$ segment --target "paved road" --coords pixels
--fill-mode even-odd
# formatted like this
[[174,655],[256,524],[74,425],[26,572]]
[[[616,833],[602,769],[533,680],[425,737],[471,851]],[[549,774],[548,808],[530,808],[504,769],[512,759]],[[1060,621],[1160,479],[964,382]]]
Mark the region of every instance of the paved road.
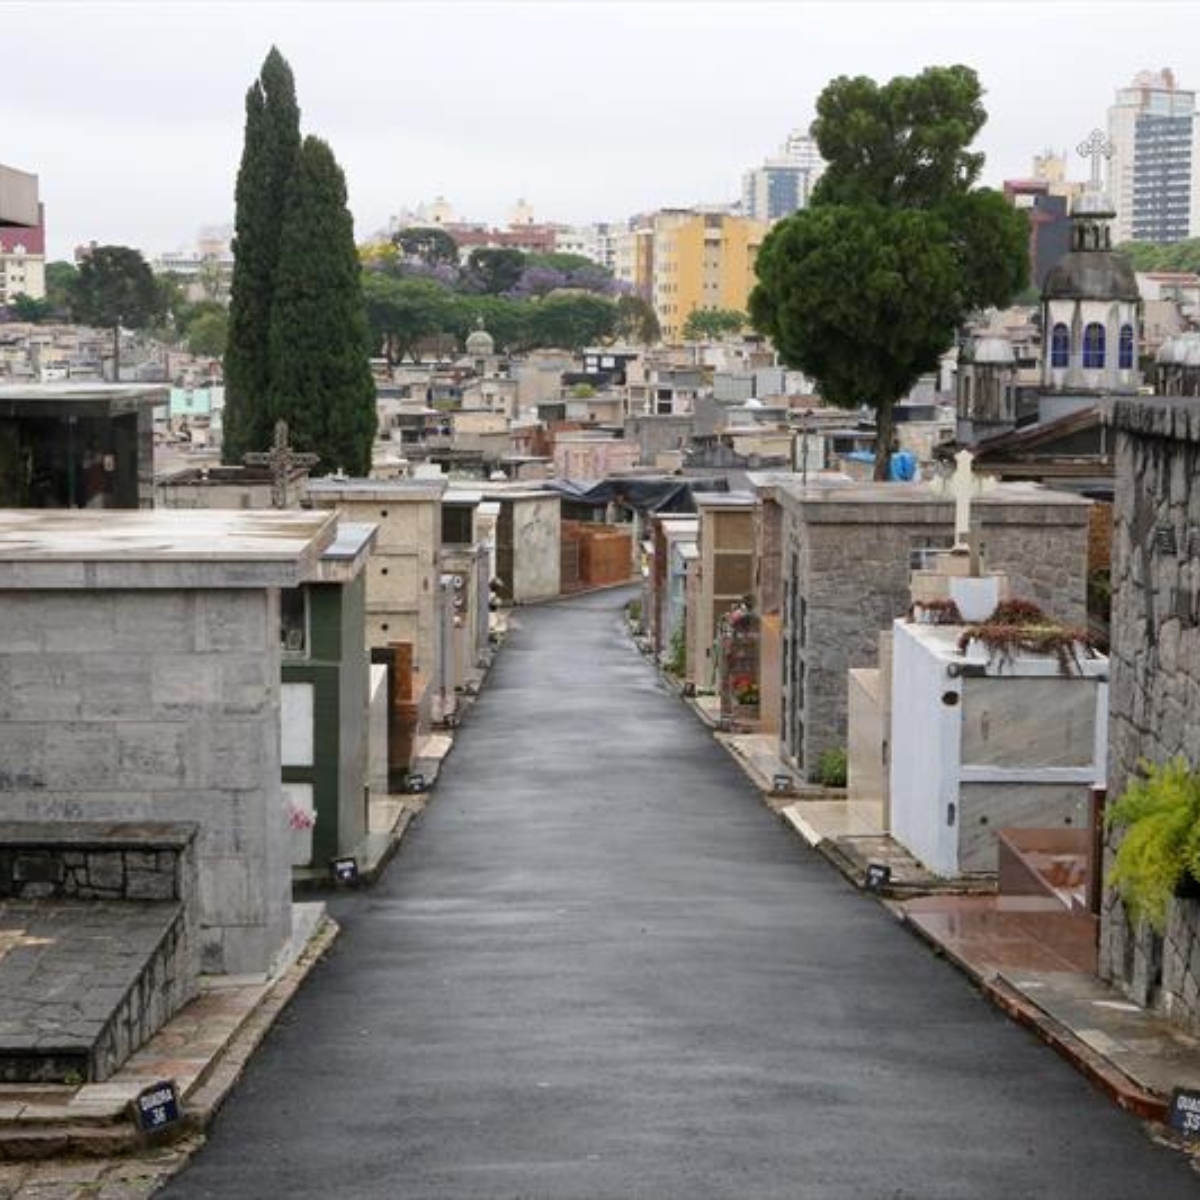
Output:
[[627,646],[611,595],[524,611],[446,768],[436,798],[380,885],[339,909],[345,933],[270,1038],[220,1118],[210,1144],[164,1194],[174,1197],[610,1200],[759,1200],[960,1200],[1197,1198],[1200,1179],[1025,1032],[1004,1020],[875,903],[857,894],[769,814],[737,769]]

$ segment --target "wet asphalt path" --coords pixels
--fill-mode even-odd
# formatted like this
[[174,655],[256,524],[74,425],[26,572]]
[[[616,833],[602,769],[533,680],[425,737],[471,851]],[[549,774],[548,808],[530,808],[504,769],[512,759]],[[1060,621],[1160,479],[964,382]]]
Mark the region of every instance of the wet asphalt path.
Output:
[[615,1200],[759,1200],[988,1200],[1200,1197],[1200,1180],[1048,1050],[999,1015],[874,902],[856,893],[766,810],[739,771],[629,647],[612,594],[523,611],[445,770],[435,798],[377,888],[336,906],[344,933],[257,1056],[219,1119],[209,1144],[164,1194],[173,1197]]

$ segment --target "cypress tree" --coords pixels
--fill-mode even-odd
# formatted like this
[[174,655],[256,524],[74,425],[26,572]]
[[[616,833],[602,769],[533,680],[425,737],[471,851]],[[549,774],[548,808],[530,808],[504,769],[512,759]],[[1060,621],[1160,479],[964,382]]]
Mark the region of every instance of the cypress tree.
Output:
[[271,419],[285,419],[295,448],[321,455],[320,471],[342,469],[356,476],[369,473],[376,424],[375,389],[369,366],[370,345],[357,252],[343,173],[326,142],[310,136],[302,144],[285,211],[270,328]]
[[272,47],[257,79],[247,92],[244,148],[236,182],[235,259],[231,288],[228,342],[224,360],[226,395],[223,441],[223,461],[237,465],[246,451],[268,449],[272,435],[272,419],[269,408],[270,380],[270,324],[283,216],[300,146],[300,117],[291,68],[276,48]]

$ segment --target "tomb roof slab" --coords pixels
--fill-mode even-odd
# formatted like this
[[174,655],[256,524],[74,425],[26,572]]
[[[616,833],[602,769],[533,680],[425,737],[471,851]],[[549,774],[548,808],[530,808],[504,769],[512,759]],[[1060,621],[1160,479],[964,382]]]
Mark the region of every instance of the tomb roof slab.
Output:
[[0,510],[0,590],[81,589],[95,590],[294,587],[315,575],[320,555],[335,541],[337,518],[335,513],[219,510]]

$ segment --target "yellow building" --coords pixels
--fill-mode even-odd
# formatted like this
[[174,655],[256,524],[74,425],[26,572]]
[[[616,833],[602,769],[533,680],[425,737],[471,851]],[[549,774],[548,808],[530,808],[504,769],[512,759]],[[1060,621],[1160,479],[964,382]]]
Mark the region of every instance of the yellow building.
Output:
[[679,341],[688,316],[697,309],[722,309],[746,312],[749,294],[755,282],[755,260],[769,226],[753,219],[716,213],[700,213],[689,210],[664,210],[653,217],[653,281],[652,302],[666,342]]

